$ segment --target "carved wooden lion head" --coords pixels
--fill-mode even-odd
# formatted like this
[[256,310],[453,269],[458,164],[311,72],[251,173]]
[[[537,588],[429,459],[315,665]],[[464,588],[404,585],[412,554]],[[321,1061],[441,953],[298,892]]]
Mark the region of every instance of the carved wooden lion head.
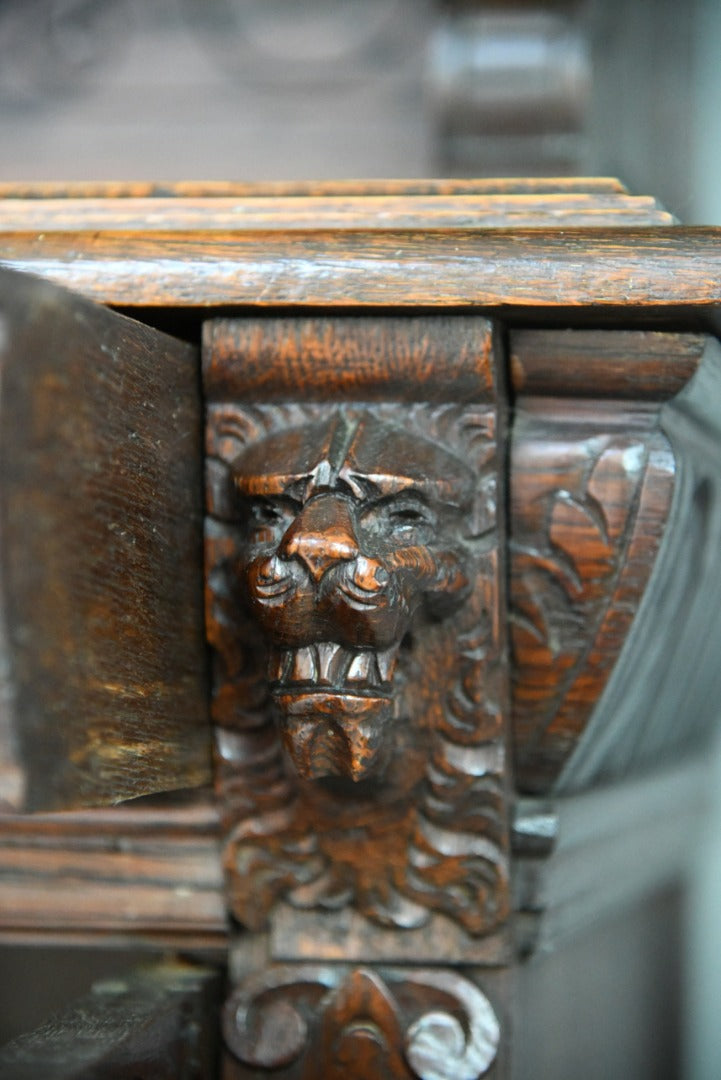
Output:
[[357,408],[335,411],[316,421],[273,432],[247,446],[231,464],[231,477],[240,502],[243,525],[237,573],[244,601],[267,645],[269,686],[282,739],[298,773],[306,779],[339,774],[358,781],[380,771],[388,760],[401,710],[395,677],[399,650],[419,619],[439,620],[459,607],[468,596],[471,574],[459,524],[473,497],[474,475],[470,467],[442,446]]

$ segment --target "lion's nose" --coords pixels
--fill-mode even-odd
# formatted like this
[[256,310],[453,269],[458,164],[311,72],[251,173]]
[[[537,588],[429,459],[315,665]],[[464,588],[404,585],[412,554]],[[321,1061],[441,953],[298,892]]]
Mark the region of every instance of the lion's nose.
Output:
[[278,554],[285,559],[297,558],[304,563],[313,579],[318,582],[330,568],[340,562],[355,559],[360,553],[350,508],[346,499],[332,494],[316,496],[308,502],[286,532],[278,548]]

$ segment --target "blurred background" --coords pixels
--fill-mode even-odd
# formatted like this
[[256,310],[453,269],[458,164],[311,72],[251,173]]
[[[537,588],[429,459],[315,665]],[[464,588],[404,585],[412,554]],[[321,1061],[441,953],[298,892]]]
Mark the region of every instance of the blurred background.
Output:
[[[594,174],[619,176],[635,193],[655,195],[685,223],[721,223],[721,2],[717,0],[497,0],[495,4],[472,0],[151,0],[0,0],[0,180],[191,179],[259,180],[348,177],[483,176]],[[701,853],[690,905],[686,989],[688,1074],[715,1080],[721,1073],[721,798],[717,801]],[[3,950],[4,982],[23,994],[36,992],[49,960],[41,954],[19,965]],[[107,956],[87,961],[107,973]],[[721,751],[716,756],[717,791],[721,790]]]
[[455,175],[475,176],[612,174],[621,177],[637,194],[654,194],[686,222],[718,220],[719,208],[714,182],[716,69],[721,11],[714,0],[495,0],[69,0],[0,0],[0,179],[270,179]]

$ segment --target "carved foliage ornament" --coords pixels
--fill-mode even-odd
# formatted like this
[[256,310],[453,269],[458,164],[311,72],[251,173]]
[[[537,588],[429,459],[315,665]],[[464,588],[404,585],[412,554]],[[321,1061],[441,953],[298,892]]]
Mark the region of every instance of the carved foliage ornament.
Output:
[[208,414],[207,594],[209,638],[214,650],[214,702],[221,793],[227,816],[226,862],[235,917],[252,930],[262,926],[279,898],[301,908],[355,906],[367,916],[389,927],[421,927],[435,911],[454,918],[471,934],[486,933],[504,921],[508,908],[504,693],[499,642],[496,409],[454,404],[347,403],[240,404],[210,399]]

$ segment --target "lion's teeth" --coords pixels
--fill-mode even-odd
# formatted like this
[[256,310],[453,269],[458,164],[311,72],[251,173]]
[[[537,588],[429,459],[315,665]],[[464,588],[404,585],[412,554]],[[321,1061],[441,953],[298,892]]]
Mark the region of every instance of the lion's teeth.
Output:
[[318,672],[317,653],[314,646],[298,648],[293,655],[290,677],[290,682],[312,682],[316,681]]
[[339,655],[343,650],[339,644],[331,642],[321,642],[316,646],[318,658],[318,675],[319,681],[334,684],[338,676],[338,661],[342,659]]
[[359,682],[366,683],[370,682],[371,654],[367,651],[357,653],[350,663],[346,676],[346,682]]
[[396,665],[398,653],[398,648],[394,646],[387,650],[376,653],[380,678],[384,682],[391,681]]

